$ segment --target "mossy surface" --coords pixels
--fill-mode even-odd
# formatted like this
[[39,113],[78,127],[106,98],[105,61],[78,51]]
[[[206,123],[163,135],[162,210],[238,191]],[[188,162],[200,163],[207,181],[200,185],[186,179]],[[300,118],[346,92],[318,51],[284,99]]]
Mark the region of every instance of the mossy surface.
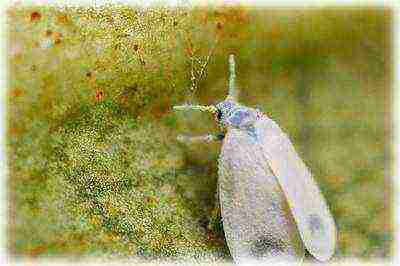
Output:
[[[136,256],[147,259],[188,257],[222,259],[230,259],[216,209],[217,163],[220,144],[184,144],[176,142],[176,136],[182,133],[199,134],[219,131],[211,116],[195,113],[173,113],[171,106],[190,100],[204,104],[213,104],[224,99],[227,92],[228,53],[236,54],[238,85],[240,89],[240,101],[246,105],[260,108],[281,125],[291,138],[300,154],[311,169],[329,203],[339,229],[338,256],[371,258],[391,257],[393,236],[392,201],[392,117],[391,112],[392,56],[391,35],[392,11],[387,9],[259,9],[242,7],[222,8],[160,8],[146,9],[123,6],[109,6],[98,8],[83,8],[27,7],[19,5],[8,8],[8,47],[7,134],[9,213],[9,250],[16,256],[97,256],[126,258]],[[203,79],[194,71],[196,90],[190,91],[192,61],[196,72],[217,42]]]

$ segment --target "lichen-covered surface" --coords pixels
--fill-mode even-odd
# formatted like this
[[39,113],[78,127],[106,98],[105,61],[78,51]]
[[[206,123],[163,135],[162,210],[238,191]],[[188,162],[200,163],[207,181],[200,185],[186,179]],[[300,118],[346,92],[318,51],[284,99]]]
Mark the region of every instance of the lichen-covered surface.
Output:
[[[181,144],[176,141],[177,133],[199,134],[218,130],[212,118],[202,113],[172,114],[171,106],[193,98],[197,103],[212,104],[222,100],[227,92],[227,54],[235,52],[240,102],[263,110],[287,132],[299,153],[311,170],[330,206],[338,227],[338,257],[390,258],[393,234],[392,209],[391,91],[392,73],[391,27],[392,13],[387,9],[255,9],[245,7],[189,9],[181,7],[176,9],[156,8],[147,10],[123,6],[64,8],[11,5],[7,11],[8,37],[7,139],[9,212],[8,249],[15,256],[42,257],[46,256],[122,258],[138,257],[144,259],[193,257],[197,259],[230,259],[215,205],[219,144]],[[218,39],[204,76],[200,79],[198,59],[203,62]],[[195,64],[196,90],[192,96],[191,90],[191,61]]]

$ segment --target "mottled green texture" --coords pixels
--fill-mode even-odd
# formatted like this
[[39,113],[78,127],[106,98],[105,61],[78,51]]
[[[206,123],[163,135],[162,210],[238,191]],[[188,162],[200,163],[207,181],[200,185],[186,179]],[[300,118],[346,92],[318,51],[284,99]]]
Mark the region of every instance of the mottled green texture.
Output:
[[391,255],[392,232],[391,145],[391,84],[392,80],[391,11],[383,9],[356,9],[268,10],[240,8],[178,9],[155,9],[147,11],[119,6],[110,6],[99,10],[84,8],[23,7],[15,6],[7,11],[9,36],[8,51],[9,72],[7,117],[8,127],[7,136],[10,216],[9,223],[9,248],[13,254],[34,256],[87,255],[127,257],[136,254],[146,258],[188,256],[202,257],[206,252],[229,259],[215,203],[217,176],[217,160],[220,148],[218,144],[181,144],[176,141],[177,134],[185,132],[196,134],[219,131],[211,116],[204,113],[173,113],[171,107],[190,99],[191,53],[203,62],[217,38],[218,43],[209,63],[205,77],[197,82],[198,87],[193,96],[196,104],[213,104],[225,98],[228,84],[227,55],[235,53],[239,102],[262,109],[287,132],[301,156],[312,170],[331,208],[339,229],[339,256],[386,257]]

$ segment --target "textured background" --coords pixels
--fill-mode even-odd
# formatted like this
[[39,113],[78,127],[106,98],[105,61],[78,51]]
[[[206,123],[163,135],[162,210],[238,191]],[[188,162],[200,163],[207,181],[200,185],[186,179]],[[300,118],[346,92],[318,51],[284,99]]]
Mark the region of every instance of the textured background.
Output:
[[[65,8],[12,6],[7,10],[8,32],[7,148],[9,168],[8,191],[10,205],[8,235],[9,252],[17,256],[70,256],[125,257],[137,255],[143,258],[151,258],[184,256],[229,258],[218,216],[215,198],[217,179],[217,160],[221,144],[202,144],[184,145],[175,140],[179,133],[202,134],[219,130],[210,115],[198,113],[172,114],[170,106],[190,100],[204,104],[213,104],[224,99],[227,92],[228,53],[236,54],[240,101],[249,106],[258,107],[279,123],[291,138],[301,156],[312,170],[331,208],[339,229],[338,256],[361,257],[367,259],[392,256],[393,221],[392,216],[392,113],[392,11],[388,9],[257,9],[245,8],[163,9],[143,10],[121,6],[111,6],[100,8]],[[198,61],[203,62],[217,39],[217,44],[203,79],[195,74],[197,90],[190,92],[191,58],[194,63],[194,71],[199,70]]]

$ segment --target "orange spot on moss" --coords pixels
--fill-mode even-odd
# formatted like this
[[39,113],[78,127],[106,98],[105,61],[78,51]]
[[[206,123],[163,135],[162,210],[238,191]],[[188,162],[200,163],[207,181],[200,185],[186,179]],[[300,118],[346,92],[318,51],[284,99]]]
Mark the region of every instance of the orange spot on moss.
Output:
[[36,22],[40,20],[42,16],[38,11],[34,11],[30,13],[30,21],[32,22]]
[[53,40],[55,44],[59,44],[60,43],[62,38],[62,34],[58,32],[53,32],[51,35],[51,37]]
[[169,113],[171,104],[170,100],[166,97],[164,99],[160,99],[160,101],[158,101],[158,103],[151,108],[151,112],[155,118],[160,118]]
[[217,30],[221,30],[223,27],[223,22],[219,21],[216,23],[216,26]]
[[187,56],[192,57],[193,55],[193,51],[191,47],[186,47],[185,51],[187,55]]
[[275,40],[280,38],[282,34],[282,32],[279,25],[274,25],[271,30],[270,35],[271,35],[271,39],[275,39]]
[[65,24],[69,22],[69,20],[68,15],[64,14],[61,14],[57,16],[57,22],[61,24]]
[[24,93],[22,89],[19,88],[15,88],[11,90],[11,96],[14,97],[21,97],[23,94]]
[[96,92],[96,100],[98,101],[102,101],[104,98],[104,94],[105,94],[103,90],[101,89],[97,89]]
[[242,9],[240,11],[239,9],[237,16],[238,18],[238,22],[243,23],[249,23],[249,15],[247,10]]
[[33,257],[39,256],[40,255],[44,253],[48,250],[48,246],[44,244],[40,245],[38,245],[33,247],[28,250],[28,254]]
[[13,127],[9,128],[9,134],[12,135],[19,135],[21,133],[21,129],[17,127]]

